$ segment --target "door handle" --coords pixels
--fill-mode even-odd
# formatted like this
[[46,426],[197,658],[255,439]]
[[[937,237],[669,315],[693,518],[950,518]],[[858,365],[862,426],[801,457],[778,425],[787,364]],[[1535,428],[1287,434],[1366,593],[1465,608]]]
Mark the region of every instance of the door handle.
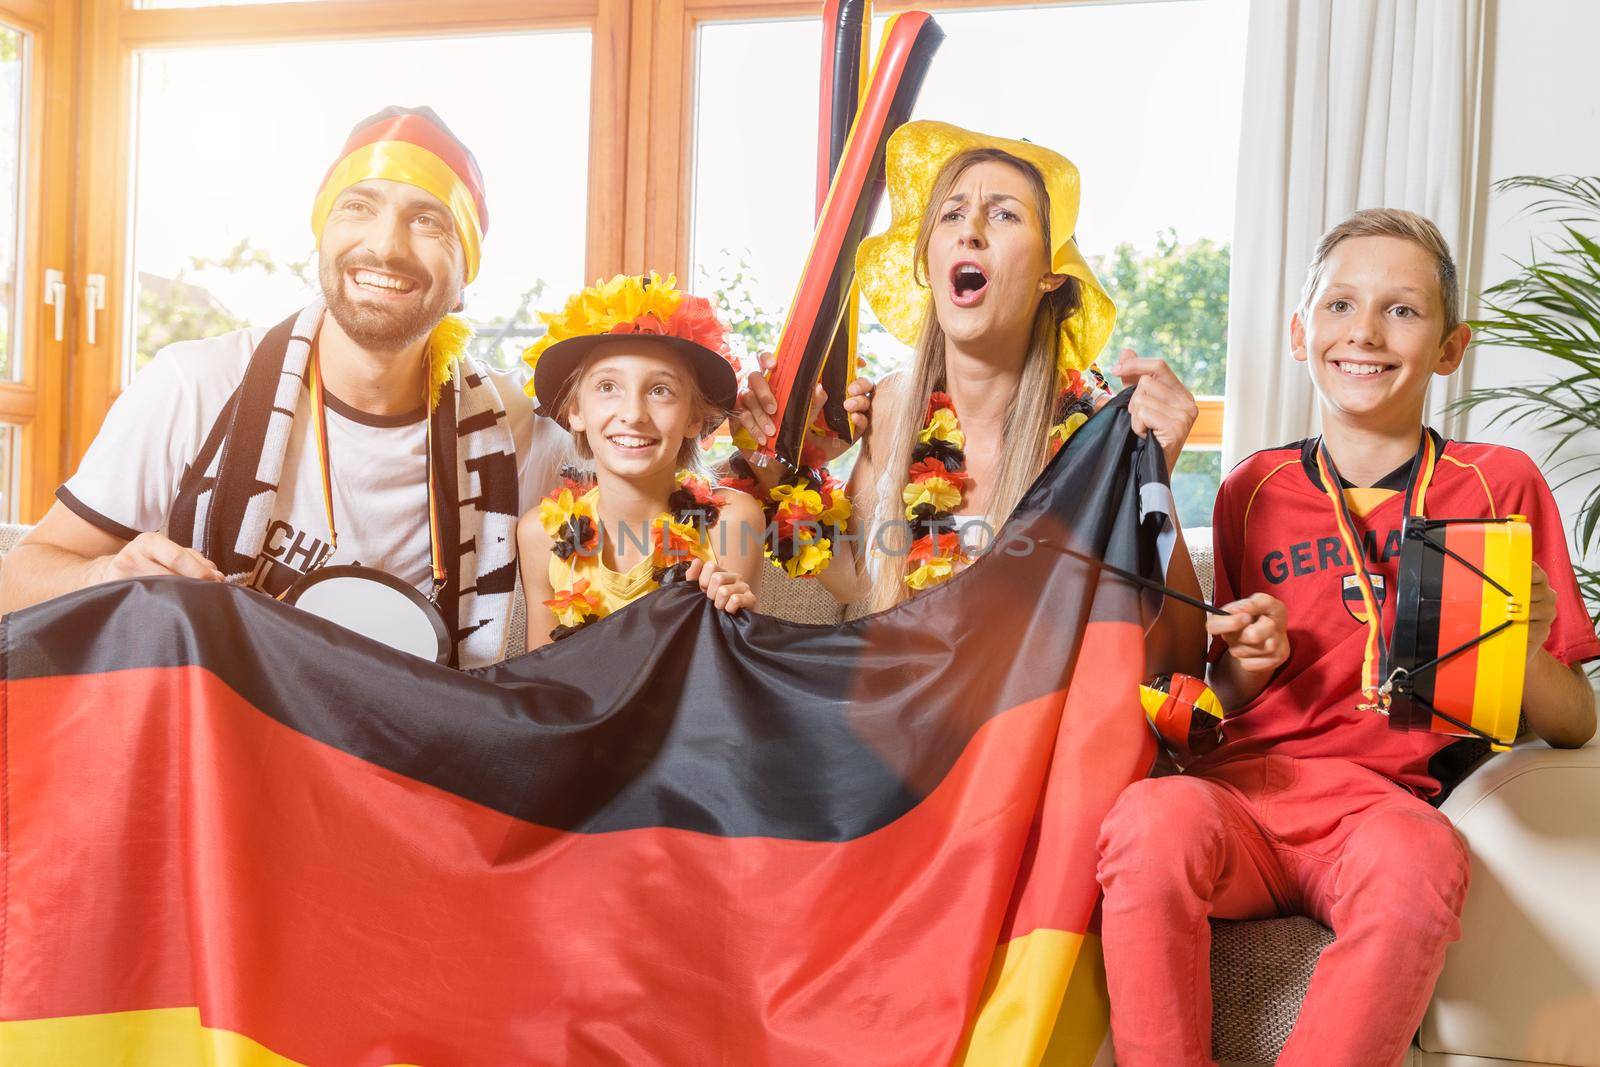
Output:
[[106,278],[104,274],[89,274],[86,279],[85,292],[85,308],[87,343],[92,346],[96,344],[96,327],[98,313],[105,308]]
[[44,305],[54,308],[54,341],[60,343],[64,338],[66,294],[67,289],[63,272],[57,269],[47,268],[45,272],[44,291]]

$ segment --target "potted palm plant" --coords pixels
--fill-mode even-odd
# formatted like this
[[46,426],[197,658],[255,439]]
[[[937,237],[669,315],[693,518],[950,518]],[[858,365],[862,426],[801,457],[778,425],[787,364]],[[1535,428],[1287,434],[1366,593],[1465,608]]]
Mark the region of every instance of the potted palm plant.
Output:
[[[1540,194],[1528,210],[1551,217],[1560,226],[1552,240],[1532,248],[1527,262],[1519,262],[1514,274],[1482,293],[1482,318],[1472,322],[1476,342],[1544,353],[1564,363],[1563,376],[1553,382],[1476,388],[1456,403],[1461,410],[1485,406],[1490,412],[1489,425],[1528,425],[1553,435],[1554,443],[1540,460],[1555,488],[1578,482],[1589,486],[1574,520],[1574,538],[1579,554],[1591,558],[1600,530],[1600,176],[1515,176],[1495,183],[1495,191],[1530,190]],[[1600,624],[1600,570],[1580,565],[1576,574],[1595,621]]]

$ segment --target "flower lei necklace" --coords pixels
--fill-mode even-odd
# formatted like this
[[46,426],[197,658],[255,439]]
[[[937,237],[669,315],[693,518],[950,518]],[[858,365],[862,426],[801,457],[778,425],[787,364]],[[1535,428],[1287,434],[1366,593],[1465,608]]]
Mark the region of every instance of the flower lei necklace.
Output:
[[[910,589],[920,591],[948,580],[968,560],[953,518],[960,511],[972,482],[966,466],[965,435],[961,430],[952,399],[946,392],[936,391],[930,396],[921,431],[913,448],[907,482],[902,491],[905,517],[910,526],[913,539],[908,555],[908,568],[903,580]],[[1094,411],[1094,391],[1077,370],[1067,370],[1056,403],[1055,417],[1049,432],[1049,454],[1053,457]],[[1098,372],[1092,372],[1102,386]]]
[[[693,559],[711,559],[705,538],[717,523],[725,500],[705,479],[687,470],[677,473],[675,490],[669,495],[666,509],[650,523],[653,579],[658,586],[681,579]],[[591,491],[597,486],[593,475],[568,466],[561,469],[562,485],[542,500],[539,506],[540,523],[552,540],[551,553],[562,560],[599,558],[601,529]],[[558,640],[603,616],[604,604],[588,578],[576,578],[568,589],[560,590],[543,603],[559,622],[550,635]]]
[[[793,578],[815,577],[831,563],[834,544],[847,526],[852,508],[843,484],[828,471],[820,449],[808,444],[802,451],[800,467],[764,493],[744,457],[736,452],[729,462],[731,476],[723,479],[721,485],[746,492],[762,502],[768,532],[764,548],[764,558]],[[757,443],[745,437],[751,452]],[[735,435],[736,445],[744,432],[741,428]]]

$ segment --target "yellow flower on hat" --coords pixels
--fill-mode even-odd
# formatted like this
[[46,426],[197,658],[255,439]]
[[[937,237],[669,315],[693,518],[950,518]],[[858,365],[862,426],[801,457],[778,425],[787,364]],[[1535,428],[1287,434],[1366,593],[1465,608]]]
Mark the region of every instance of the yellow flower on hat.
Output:
[[521,358],[532,370],[545,350],[564,339],[610,333],[621,324],[633,323],[645,316],[651,316],[664,326],[684,300],[684,293],[677,288],[675,275],[669,275],[664,279],[653,270],[647,279],[637,275],[618,274],[609,280],[597,280],[595,284],[571,296],[560,310],[553,313],[539,312],[539,317],[546,326],[546,333],[525,349]]
[[886,178],[893,219],[887,231],[862,240],[857,255],[857,273],[861,290],[879,321],[901,342],[914,347],[931,306],[931,292],[919,276],[915,242],[937,178],[946,163],[970,149],[996,148],[1033,165],[1043,178],[1049,198],[1051,272],[1075,277],[1080,283],[1083,306],[1063,323],[1056,358],[1062,373],[1088,366],[1108,341],[1116,318],[1115,306],[1081,254],[1074,239],[1079,209],[1079,175],[1076,166],[1059,153],[1029,142],[982,135],[942,122],[920,121],[903,124],[888,140]]

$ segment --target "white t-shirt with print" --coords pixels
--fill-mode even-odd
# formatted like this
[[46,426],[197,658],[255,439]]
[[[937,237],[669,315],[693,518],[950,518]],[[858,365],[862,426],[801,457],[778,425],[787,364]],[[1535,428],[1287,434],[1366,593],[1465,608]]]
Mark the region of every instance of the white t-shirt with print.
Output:
[[[166,532],[169,511],[183,477],[243,376],[266,327],[171,345],[161,350],[117,399],[76,472],[57,493],[64,505],[103,531],[128,539],[144,531]],[[358,411],[328,394],[327,424],[338,547],[326,562],[372,566],[425,590],[431,585],[426,476],[426,430],[423,407],[400,416],[375,416]],[[302,389],[267,537],[249,584],[276,596],[329,554],[329,534],[308,391]],[[569,447],[567,435],[554,421],[538,416],[515,374],[490,371],[505,406],[519,467],[520,510],[526,511],[555,486]]]

